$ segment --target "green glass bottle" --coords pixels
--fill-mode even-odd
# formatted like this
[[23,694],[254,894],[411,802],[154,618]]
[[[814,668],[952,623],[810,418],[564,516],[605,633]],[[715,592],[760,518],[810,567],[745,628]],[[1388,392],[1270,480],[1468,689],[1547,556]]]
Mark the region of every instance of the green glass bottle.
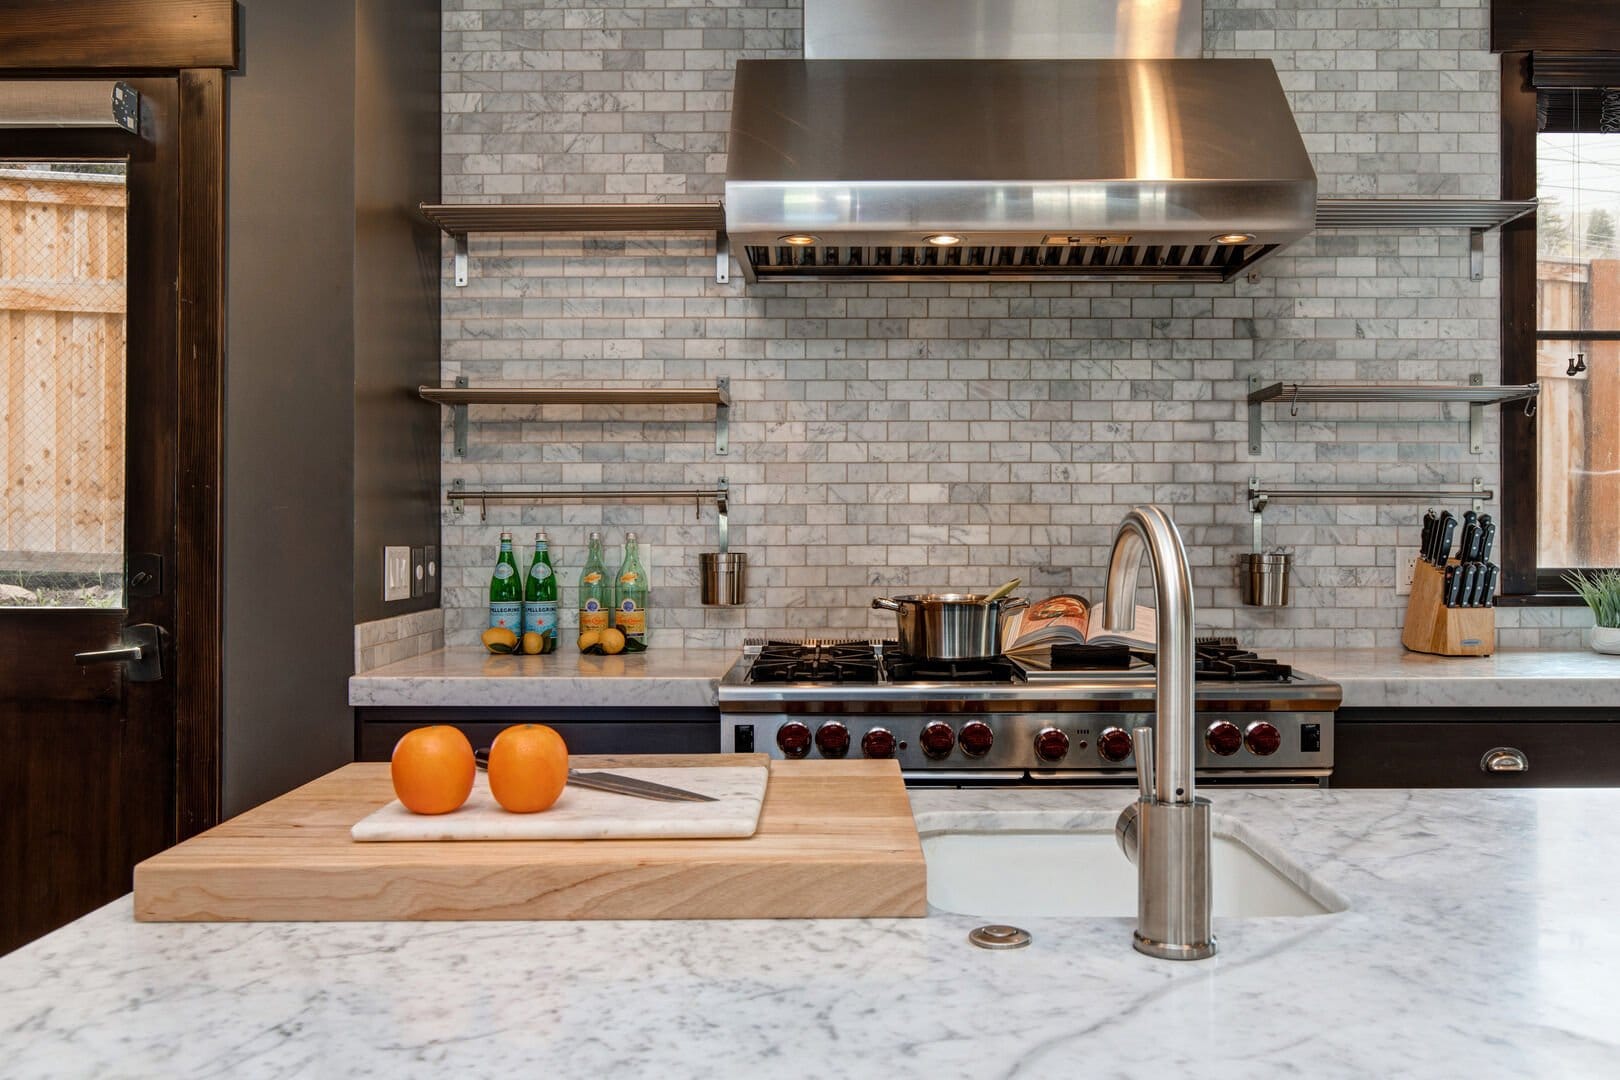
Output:
[[536,533],[535,550],[526,580],[524,592],[524,632],[537,632],[544,638],[543,652],[551,652],[555,647],[558,625],[558,594],[556,577],[549,557],[547,536],[543,530]]
[[581,573],[579,603],[579,629],[582,634],[588,631],[606,629],[610,624],[610,614],[614,604],[614,589],[608,578],[604,564],[601,533],[593,531],[590,535],[588,553]]
[[504,530],[500,535],[500,549],[489,590],[490,603],[489,626],[493,628],[504,628],[520,636],[522,629],[522,583],[514,557],[512,533]]
[[615,586],[614,626],[623,632],[627,640],[637,640],[645,644],[649,638],[647,619],[650,591],[645,570],[639,560],[636,533],[628,532],[625,539],[624,555]]

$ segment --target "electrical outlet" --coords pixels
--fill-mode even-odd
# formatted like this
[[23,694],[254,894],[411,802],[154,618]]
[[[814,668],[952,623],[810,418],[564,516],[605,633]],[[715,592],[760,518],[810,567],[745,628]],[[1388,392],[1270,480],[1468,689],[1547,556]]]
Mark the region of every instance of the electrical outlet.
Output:
[[411,595],[411,549],[406,546],[386,546],[384,550],[384,575],[383,598],[385,602],[409,599]]
[[1417,554],[1409,554],[1397,552],[1396,564],[1396,595],[1409,595],[1411,591],[1415,574],[1415,565],[1418,558]]

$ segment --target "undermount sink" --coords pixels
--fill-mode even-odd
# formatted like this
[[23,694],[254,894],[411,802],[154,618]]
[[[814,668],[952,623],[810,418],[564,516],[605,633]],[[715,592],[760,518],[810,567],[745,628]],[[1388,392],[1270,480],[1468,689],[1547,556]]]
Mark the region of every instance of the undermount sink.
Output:
[[[1036,917],[1135,917],[1137,913],[1137,870],[1119,849],[1112,831],[946,831],[923,836],[922,845],[926,861],[928,902],[943,912],[991,918]],[[1321,887],[1303,888],[1292,878],[1308,880],[1301,872],[1291,877],[1241,841],[1217,833],[1213,841],[1213,913],[1215,917],[1300,917],[1325,915],[1344,910],[1331,891]]]

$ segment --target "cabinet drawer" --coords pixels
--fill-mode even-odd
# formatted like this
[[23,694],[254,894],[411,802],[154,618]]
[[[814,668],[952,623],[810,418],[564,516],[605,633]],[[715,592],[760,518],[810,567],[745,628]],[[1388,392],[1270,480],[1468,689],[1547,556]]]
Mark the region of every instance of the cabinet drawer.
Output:
[[[1547,719],[1525,710],[1518,715],[1494,714],[1490,720],[1419,716],[1413,711],[1401,711],[1385,720],[1378,709],[1341,713],[1335,724],[1335,769],[1330,784],[1340,787],[1511,787],[1620,786],[1620,721],[1607,716],[1591,719]],[[1501,747],[1516,753],[1529,767],[1523,771],[1490,771],[1481,766],[1487,755]],[[1514,764],[1515,754],[1501,755],[1503,764]],[[1468,709],[1463,715],[1477,718],[1481,711]]]
[[411,728],[434,724],[450,724],[463,730],[475,747],[488,746],[499,730],[516,723],[542,723],[556,728],[573,754],[683,754],[720,752],[719,711],[703,709],[647,709],[609,710],[494,708],[490,709],[440,708],[379,708],[356,710],[356,759],[362,761],[388,761],[397,740]]

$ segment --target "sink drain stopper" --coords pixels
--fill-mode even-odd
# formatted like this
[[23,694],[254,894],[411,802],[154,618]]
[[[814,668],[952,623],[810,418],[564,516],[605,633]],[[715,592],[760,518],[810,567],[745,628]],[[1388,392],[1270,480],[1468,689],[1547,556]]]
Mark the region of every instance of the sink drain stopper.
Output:
[[1023,929],[1007,925],[991,924],[976,928],[969,933],[968,940],[976,947],[993,950],[1006,950],[1027,947],[1031,942],[1031,935]]

